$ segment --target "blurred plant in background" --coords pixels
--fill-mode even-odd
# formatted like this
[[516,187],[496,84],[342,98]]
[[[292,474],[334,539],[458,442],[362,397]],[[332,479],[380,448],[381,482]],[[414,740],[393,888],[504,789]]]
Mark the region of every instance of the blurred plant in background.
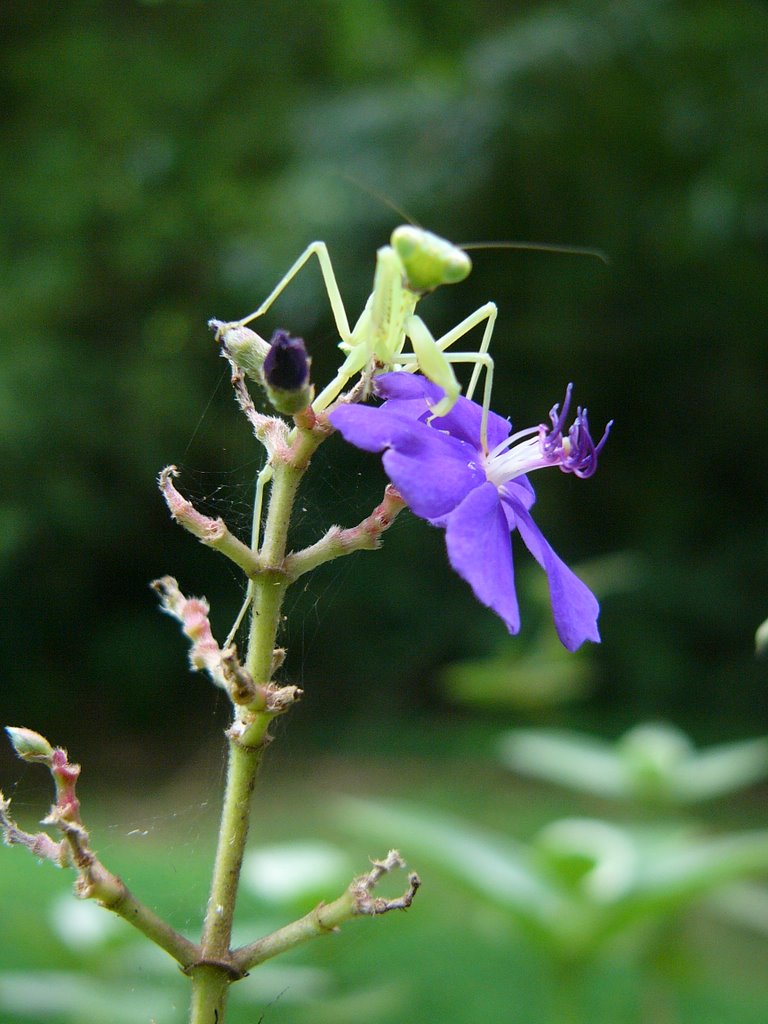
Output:
[[763,738],[718,745],[699,752],[682,731],[666,723],[651,723],[635,727],[613,744],[596,738],[574,733],[516,729],[503,735],[498,743],[501,761],[513,771],[595,795],[658,811],[724,796],[744,786],[752,785],[768,775],[768,739]]
[[[751,879],[768,878],[768,828],[712,835],[706,827],[659,812],[723,796],[768,776],[768,740],[762,738],[696,751],[686,734],[666,724],[650,724],[634,728],[613,745],[584,735],[517,729],[502,736],[499,748],[502,762],[512,770],[620,803],[619,820],[567,817],[546,824],[526,843],[477,827],[467,819],[438,814],[427,806],[374,803],[348,798],[340,804],[338,814],[347,828],[372,840],[395,828],[403,831],[420,857],[482,900],[507,914],[524,940],[543,952],[550,965],[549,986],[552,1020],[580,1022],[594,1019],[588,991],[595,970],[621,971],[627,963],[644,968],[640,1003],[651,1006],[662,988],[669,1020],[678,1020],[675,974],[682,958],[693,972],[698,968],[687,948],[683,913],[698,906],[768,937],[768,890],[742,884]],[[629,1020],[656,1020],[639,1009]]]

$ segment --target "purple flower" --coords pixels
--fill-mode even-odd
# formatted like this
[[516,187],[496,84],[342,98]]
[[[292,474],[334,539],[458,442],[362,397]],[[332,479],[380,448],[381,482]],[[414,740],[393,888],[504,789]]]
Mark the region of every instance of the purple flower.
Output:
[[450,564],[469,583],[478,599],[498,614],[513,635],[520,630],[520,617],[514,582],[511,533],[517,529],[528,549],[547,574],[555,627],[563,645],[573,652],[586,640],[600,642],[597,621],[600,606],[589,588],[565,565],[548,544],[529,513],[536,496],[526,474],[535,469],[558,465],[562,471],[586,478],[594,472],[611,423],[597,445],[590,436],[586,410],[578,409],[571,428],[564,434],[572,386],[567,389],[562,412],[556,404],[550,412],[551,423],[511,434],[511,423],[490,411],[487,423],[487,445],[482,440],[482,408],[461,396],[447,415],[431,418],[430,409],[442,398],[442,390],[422,376],[399,372],[376,377],[377,392],[387,400],[382,406],[341,405],[328,415],[332,424],[350,442],[366,451],[384,451],[383,462],[386,472],[413,512],[433,525],[444,527]]

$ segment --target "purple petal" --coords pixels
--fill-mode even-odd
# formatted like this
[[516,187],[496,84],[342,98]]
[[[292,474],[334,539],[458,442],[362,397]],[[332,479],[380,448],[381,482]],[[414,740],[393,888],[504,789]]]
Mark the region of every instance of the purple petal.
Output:
[[495,487],[488,482],[472,490],[446,521],[446,541],[450,563],[456,572],[469,583],[476,597],[500,616],[511,633],[516,634],[520,628],[520,618],[514,583],[511,537],[506,519]]
[[328,417],[333,426],[340,432],[347,441],[364,450],[378,452],[399,442],[407,445],[412,423],[394,410],[388,410],[383,407],[356,405],[340,405],[330,413]]
[[477,460],[477,452],[462,442],[423,424],[401,416],[387,406],[375,408],[358,405],[339,406],[328,415],[332,425],[342,433],[346,440],[365,450],[376,451],[387,449],[383,458],[384,469],[414,513],[429,520],[440,519],[452,511],[463,499],[468,492],[485,481],[485,475]]
[[553,617],[558,636],[565,647],[570,651],[575,651],[586,639],[598,643],[600,639],[597,623],[599,604],[590,590],[565,564],[555,553],[542,534],[525,507],[517,501],[506,499],[513,507],[517,527],[528,549],[547,574]]
[[422,395],[414,399],[388,399],[382,407],[403,417],[413,421],[418,421],[427,422],[431,417],[430,409]]
[[444,396],[444,390],[420,374],[398,371],[380,375],[374,378],[374,387],[377,394],[386,399],[424,399],[431,404],[437,404]]
[[[442,435],[444,443],[437,445],[429,438],[430,443],[411,447],[406,452],[402,446],[390,448],[383,456],[383,465],[390,479],[415,514],[432,521],[441,520],[450,513],[463,501],[467,494],[485,482],[485,475],[472,459],[474,451],[455,439]],[[434,435],[430,428],[424,427],[425,431]]]
[[376,377],[374,384],[376,393],[386,399],[383,407],[410,419],[426,422],[431,418],[431,408],[445,396],[443,390],[422,376],[399,371]]
[[525,509],[530,509],[536,501],[535,491],[527,475],[523,475],[505,483],[499,490],[502,500],[509,497],[511,502],[504,502],[504,507],[507,514],[510,530],[516,529],[516,522],[513,503],[521,503]]
[[[473,445],[479,450],[481,449],[481,431],[482,407],[474,402],[460,396],[452,408],[445,416],[432,418],[431,424],[435,429],[447,431]],[[487,435],[488,445],[491,450],[506,439],[511,431],[511,425],[509,421],[490,411],[488,415]]]
[[[395,409],[395,404],[403,403],[403,411],[413,416],[419,408],[418,400],[423,399],[422,413],[427,411],[445,396],[442,389],[421,375],[407,373],[402,371],[382,375],[376,379],[376,391],[387,400],[386,406]],[[445,431],[481,450],[481,432],[482,407],[474,402],[460,396],[448,414],[430,419],[431,425],[438,430]],[[492,449],[508,437],[511,429],[509,421],[489,411],[488,420],[488,445]]]

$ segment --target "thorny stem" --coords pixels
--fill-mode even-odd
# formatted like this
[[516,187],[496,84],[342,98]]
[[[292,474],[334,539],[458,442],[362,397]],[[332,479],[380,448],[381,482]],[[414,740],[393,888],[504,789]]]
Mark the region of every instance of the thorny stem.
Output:
[[[175,958],[193,983],[189,1024],[223,1024],[229,986],[256,965],[316,935],[328,933],[352,917],[409,908],[421,881],[411,873],[407,890],[395,900],[372,896],[374,887],[384,874],[404,864],[395,850],[352,884],[342,896],[328,905],[321,904],[304,917],[234,952],[230,948],[234,911],[249,824],[251,796],[272,718],[286,710],[300,693],[295,686],[280,687],[270,681],[285,652],[275,647],[285,591],[299,576],[326,561],[357,550],[375,548],[405,503],[395,489],[389,486],[380,505],[353,529],[332,528],[320,542],[294,555],[286,555],[289,522],[298,489],[315,450],[331,432],[325,416],[309,408],[294,417],[295,429],[288,434],[284,422],[254,413],[249,419],[269,450],[273,472],[269,507],[261,549],[249,548],[229,533],[223,521],[202,516],[173,486],[174,466],[162,472],[159,483],[174,518],[204,543],[222,552],[245,571],[253,590],[252,618],[244,670],[238,663],[234,647],[220,650],[211,636],[205,599],[185,599],[171,576],[155,582],[164,609],[179,619],[193,643],[193,667],[207,669],[217,685],[224,685],[235,705],[235,718],[230,728],[227,778],[209,898],[200,945],[185,938],[132,895],[123,882],[104,867],[90,848],[88,834],[81,821],[74,789],[80,767],[68,764],[66,752],[27,729],[8,729],[19,757],[48,764],[56,784],[57,800],[44,824],[56,824],[64,835],[59,843],[45,833],[34,835],[22,831],[9,816],[9,802],[0,795],[0,823],[6,843],[26,846],[33,854],[78,870],[77,895],[94,899],[123,918]],[[232,675],[245,679],[247,686],[233,686]]]
[[178,492],[173,483],[173,478],[179,476],[179,472],[175,466],[171,465],[162,470],[158,479],[159,486],[173,519],[199,539],[202,543],[219,551],[241,568],[249,577],[258,573],[262,567],[257,556],[247,545],[232,535],[223,520],[219,518],[214,519],[198,512],[191,503]]
[[232,738],[230,742],[228,771],[217,852],[201,945],[205,958],[222,958],[228,956],[236,892],[248,828],[250,801],[261,756],[262,747],[244,746]]
[[290,581],[285,566],[288,527],[293,506],[300,483],[315,450],[327,435],[329,428],[313,424],[313,427],[298,427],[291,446],[286,452],[273,455],[274,477],[272,483],[268,513],[260,556],[265,569],[254,581],[254,600],[245,666],[257,684],[268,684],[272,671],[273,655],[283,598]]
[[62,821],[61,826],[72,851],[73,861],[80,875],[76,888],[77,894],[82,897],[95,899],[103,906],[123,918],[173,957],[185,968],[195,960],[197,949],[196,945],[181,935],[133,895],[120,878],[105,868],[83,841],[88,835],[82,827]]

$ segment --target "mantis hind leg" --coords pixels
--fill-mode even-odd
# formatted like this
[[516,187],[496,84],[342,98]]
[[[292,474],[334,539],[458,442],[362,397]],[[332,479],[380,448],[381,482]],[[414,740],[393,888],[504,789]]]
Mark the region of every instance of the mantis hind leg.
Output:
[[[260,543],[261,523],[265,488],[272,478],[273,472],[271,463],[267,462],[257,476],[254,501],[254,510],[251,541],[251,549],[258,554]],[[244,600],[224,644],[225,649],[231,645],[253,600],[253,582],[249,579]]]

